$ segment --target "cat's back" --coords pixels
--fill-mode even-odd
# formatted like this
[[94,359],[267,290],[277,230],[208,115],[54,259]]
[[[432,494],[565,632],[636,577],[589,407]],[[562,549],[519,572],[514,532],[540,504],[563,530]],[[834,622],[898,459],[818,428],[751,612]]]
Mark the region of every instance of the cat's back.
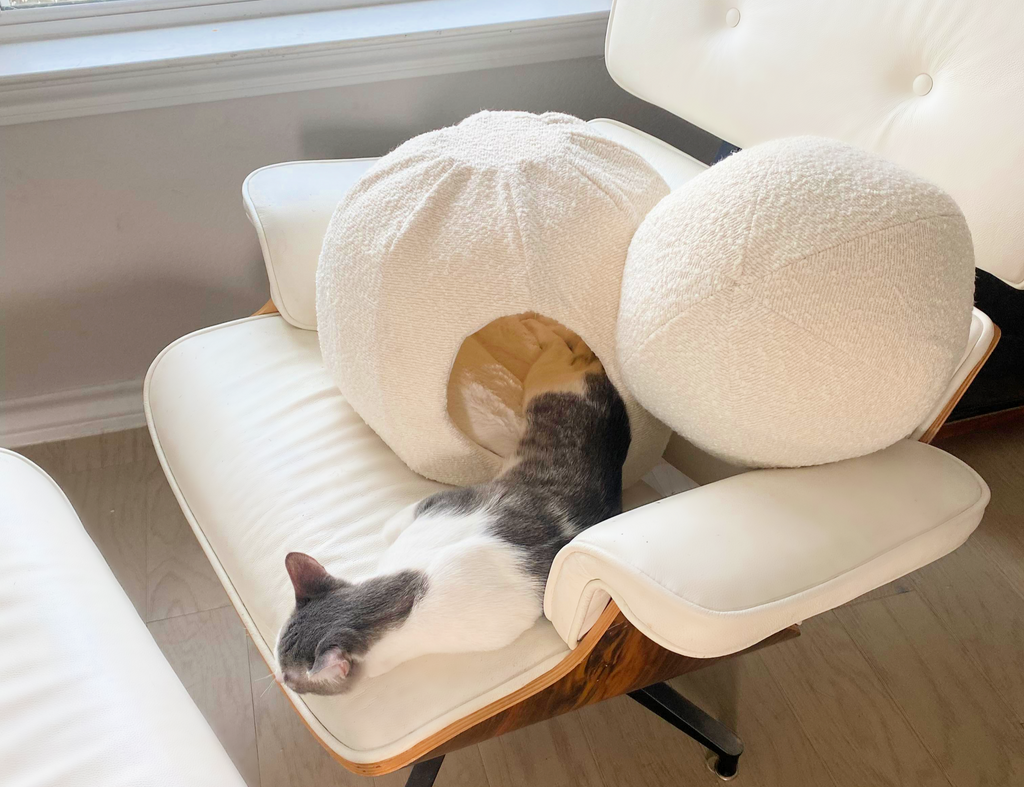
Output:
[[387,548],[379,564],[379,571],[397,571],[413,569],[427,572],[441,559],[454,548],[487,536],[494,516],[483,503],[478,501],[473,505],[459,505],[457,500],[445,506],[443,497],[439,502],[434,499],[451,493],[441,493],[425,500],[412,512],[413,517]]

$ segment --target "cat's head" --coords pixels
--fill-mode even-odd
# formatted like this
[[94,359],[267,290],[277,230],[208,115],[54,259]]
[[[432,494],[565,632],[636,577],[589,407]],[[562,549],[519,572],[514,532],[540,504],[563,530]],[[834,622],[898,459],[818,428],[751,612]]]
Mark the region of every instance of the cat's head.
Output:
[[368,648],[369,632],[360,626],[359,601],[355,586],[328,573],[312,556],[293,551],[287,555],[285,563],[295,591],[295,609],[279,634],[276,651],[278,666],[276,679],[297,693],[338,694],[349,688],[358,671],[358,661]]
[[278,681],[298,693],[339,694],[350,688],[358,677],[362,660],[373,646],[388,632],[401,625],[408,617],[418,599],[426,592],[427,582],[424,573],[408,570],[351,584],[331,574],[310,555],[294,552],[287,555],[285,564],[295,592],[295,609],[281,630],[276,647],[278,668],[275,674]]

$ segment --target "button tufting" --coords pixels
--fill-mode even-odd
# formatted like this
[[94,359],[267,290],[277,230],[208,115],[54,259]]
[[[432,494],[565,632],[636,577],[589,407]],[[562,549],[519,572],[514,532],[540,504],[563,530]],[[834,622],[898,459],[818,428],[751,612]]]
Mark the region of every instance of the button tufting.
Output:
[[927,95],[931,90],[933,86],[933,81],[929,74],[923,73],[917,76],[913,82],[913,91],[919,96]]
[[739,24],[740,18],[740,14],[739,10],[735,8],[732,8],[727,11],[726,18],[726,24],[730,27],[734,28]]

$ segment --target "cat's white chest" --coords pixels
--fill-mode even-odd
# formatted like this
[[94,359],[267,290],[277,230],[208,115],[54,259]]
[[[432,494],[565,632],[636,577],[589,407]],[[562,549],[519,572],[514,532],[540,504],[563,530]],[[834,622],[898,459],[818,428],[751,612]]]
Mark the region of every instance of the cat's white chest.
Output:
[[410,569],[424,572],[427,578],[426,591],[404,623],[381,638],[364,658],[363,671],[369,677],[381,674],[403,662],[427,653],[450,653],[493,650],[507,646],[531,626],[543,611],[534,581],[523,567],[524,553],[507,542],[487,534],[488,512],[481,510],[462,515],[444,514],[423,517],[409,523],[383,556],[379,568],[381,574]]

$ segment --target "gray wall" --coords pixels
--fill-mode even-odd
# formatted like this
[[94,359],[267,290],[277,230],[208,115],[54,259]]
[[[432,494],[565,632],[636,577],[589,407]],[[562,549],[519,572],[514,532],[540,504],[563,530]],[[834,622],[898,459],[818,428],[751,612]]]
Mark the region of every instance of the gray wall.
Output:
[[247,173],[262,165],[287,160],[381,155],[411,135],[454,122],[481,108],[565,111],[583,117],[610,116],[644,129],[707,161],[717,151],[717,141],[681,121],[626,94],[611,81],[600,58],[595,58],[12,126],[0,128],[0,272],[0,400],[140,379],[156,353],[173,339],[197,328],[250,314],[269,296],[258,244],[241,208],[240,186]]

